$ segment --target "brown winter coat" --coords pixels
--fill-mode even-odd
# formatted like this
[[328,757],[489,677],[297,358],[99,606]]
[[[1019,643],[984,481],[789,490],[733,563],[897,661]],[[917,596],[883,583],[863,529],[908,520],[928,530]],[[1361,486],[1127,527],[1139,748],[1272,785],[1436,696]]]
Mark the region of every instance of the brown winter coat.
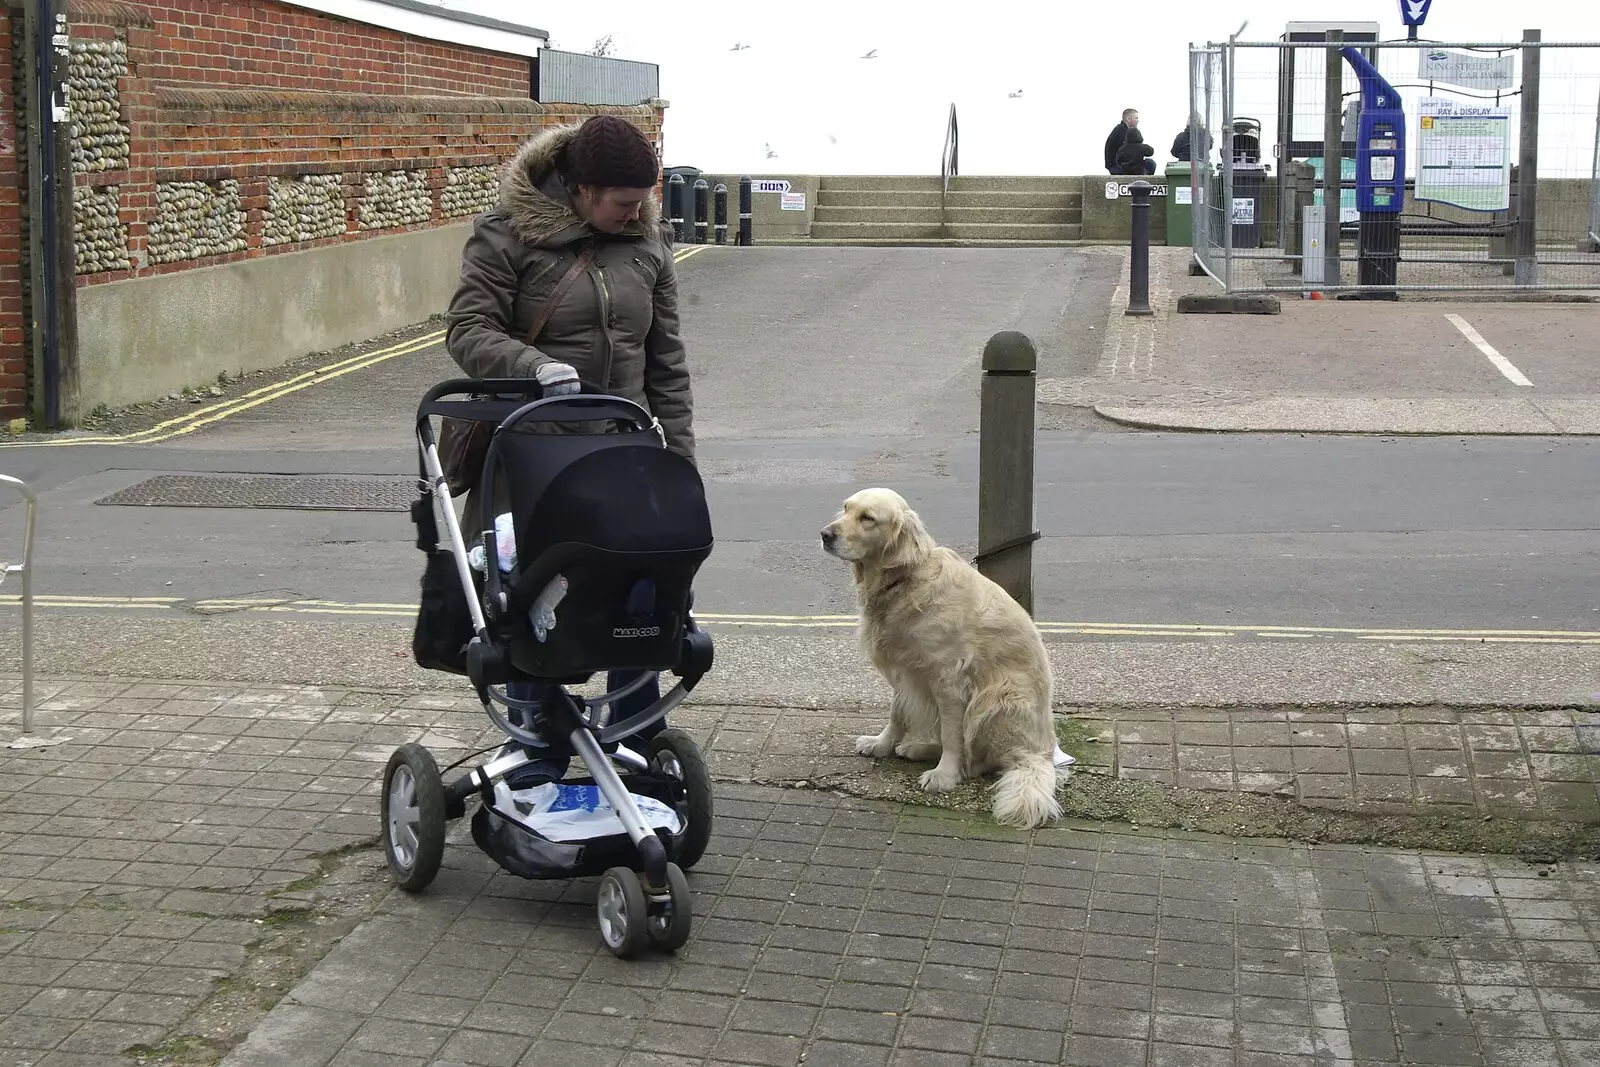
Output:
[[[554,163],[559,149],[577,132],[577,125],[548,130],[526,143],[503,171],[497,207],[478,216],[463,250],[460,280],[447,315],[447,351],[471,377],[532,378],[539,365],[552,361],[571,364],[581,378],[643,405],[659,422],[668,448],[693,460],[692,393],[679,326],[670,227],[661,223],[659,206],[653,197],[641,206],[640,219],[618,235],[599,233],[578,217]],[[533,345],[527,344],[527,331],[538,311],[588,242],[598,242],[598,253],[585,274],[573,280]]]

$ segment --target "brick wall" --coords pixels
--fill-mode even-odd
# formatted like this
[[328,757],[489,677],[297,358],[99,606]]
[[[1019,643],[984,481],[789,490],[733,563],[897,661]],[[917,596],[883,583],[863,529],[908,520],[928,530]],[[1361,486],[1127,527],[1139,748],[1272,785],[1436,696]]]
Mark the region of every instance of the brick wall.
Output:
[[[75,60],[72,98],[84,109],[75,160],[78,286],[135,278],[463,221],[493,201],[497,166],[539,129],[605,111],[631,118],[660,146],[662,112],[655,108],[541,104],[529,99],[529,60],[423,40],[267,0],[249,2],[76,0],[71,13]],[[24,410],[22,343],[8,318],[18,286],[3,279],[16,226],[15,154],[9,142],[22,128],[5,114],[12,96],[9,76],[0,78],[0,416]],[[0,61],[11,63],[10,48],[0,50]],[[22,12],[12,11],[19,34]]]
[[153,81],[238,87],[269,87],[274,89],[390,93],[451,93],[467,95],[528,95],[531,63],[527,57],[505,56],[409,37],[394,30],[331,18],[314,11],[276,3],[199,0],[168,0],[162,3],[138,3],[149,15],[152,31],[150,59],[140,75]]

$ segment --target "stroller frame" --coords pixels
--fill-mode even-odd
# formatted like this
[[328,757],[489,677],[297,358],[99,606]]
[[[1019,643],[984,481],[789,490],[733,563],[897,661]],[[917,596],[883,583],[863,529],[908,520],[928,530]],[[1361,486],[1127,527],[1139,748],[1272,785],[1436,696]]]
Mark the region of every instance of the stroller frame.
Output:
[[[684,869],[700,859],[709,838],[712,807],[709,775],[699,749],[686,732],[669,728],[657,732],[643,754],[621,742],[664,718],[685,699],[713,663],[712,638],[694,623],[691,596],[672,688],[646,708],[613,722],[615,702],[641,689],[657,672],[647,669],[625,685],[592,698],[574,695],[565,686],[588,677],[536,678],[516,671],[494,624],[514,609],[501,580],[494,519],[494,473],[501,436],[528,422],[583,424],[620,421],[636,432],[652,430],[665,445],[658,423],[642,406],[584,383],[579,394],[547,398],[531,379],[452,379],[430,388],[419,405],[416,424],[421,470],[413,516],[419,528],[418,547],[433,553],[440,548],[435,513],[443,516],[445,538],[470,616],[473,635],[466,649],[465,670],[489,719],[516,746],[445,784],[430,752],[418,743],[398,747],[386,767],[382,797],[383,831],[391,874],[403,890],[420,891],[434,879],[442,858],[446,820],[464,817],[467,799],[475,793],[500,822],[490,831],[482,810],[473,823],[473,838],[504,868],[528,878],[562,878],[602,872],[597,909],[601,937],[613,953],[627,959],[650,943],[669,952],[684,944],[690,931],[691,905]],[[621,824],[623,835],[584,840],[580,845],[550,844],[515,802],[507,778],[551,747],[545,736],[512,722],[496,705],[532,714],[542,711],[546,728],[563,732],[592,778],[565,783],[595,785]],[[495,425],[477,489],[482,503],[484,562],[481,600],[430,419],[433,415]],[[639,785],[638,794],[673,806],[678,816],[679,832],[652,830],[618,768]],[[519,679],[547,683],[549,695],[541,701],[510,697],[506,683]],[[536,856],[495,851],[518,832],[539,843]]]

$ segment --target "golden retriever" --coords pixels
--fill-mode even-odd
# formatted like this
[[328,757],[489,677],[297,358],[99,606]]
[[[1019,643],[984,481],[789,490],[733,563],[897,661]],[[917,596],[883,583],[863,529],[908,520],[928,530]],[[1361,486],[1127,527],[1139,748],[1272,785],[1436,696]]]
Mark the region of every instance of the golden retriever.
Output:
[[864,651],[894,691],[888,722],[880,734],[856,739],[857,753],[873,758],[938,759],[937,766],[921,775],[921,787],[934,793],[953,790],[964,780],[1000,771],[994,790],[993,815],[998,823],[1032,829],[1059,817],[1052,708],[1053,680],[1041,635],[1026,611],[1005,591],[948,548],[938,546],[918,516],[896,491],[873,487],[850,496],[837,517],[820,532],[824,551],[851,564],[861,611],[860,638]]

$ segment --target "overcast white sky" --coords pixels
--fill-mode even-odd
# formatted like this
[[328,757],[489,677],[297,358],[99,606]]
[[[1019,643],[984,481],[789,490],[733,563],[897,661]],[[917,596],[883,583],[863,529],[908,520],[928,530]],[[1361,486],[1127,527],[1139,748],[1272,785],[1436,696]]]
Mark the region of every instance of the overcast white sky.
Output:
[[[773,173],[937,173],[948,107],[958,104],[963,174],[1093,173],[1102,169],[1101,146],[1124,107],[1138,107],[1146,135],[1163,161],[1188,112],[1188,45],[1224,39],[1249,20],[1243,40],[1275,40],[1289,20],[1378,21],[1382,38],[1404,37],[1397,0],[1248,0],[1210,4],[1197,0],[1091,3],[1080,0],[993,0],[973,5],[832,0],[678,0],[603,0],[593,3],[542,4],[519,0],[447,0],[451,6],[541,27],[560,50],[587,51],[600,36],[612,34],[616,56],[659,63],[667,110],[665,163],[726,172]],[[1539,28],[1547,40],[1600,40],[1595,0],[1435,0],[1422,34],[1440,41],[1517,41],[1525,28]],[[1595,110],[1600,101],[1600,50],[1566,54],[1590,68],[1583,79],[1547,59],[1544,97],[1548,128],[1541,138],[1541,173],[1588,171],[1594,152]],[[1240,113],[1260,115],[1275,100],[1275,52],[1259,51],[1240,64]]]

